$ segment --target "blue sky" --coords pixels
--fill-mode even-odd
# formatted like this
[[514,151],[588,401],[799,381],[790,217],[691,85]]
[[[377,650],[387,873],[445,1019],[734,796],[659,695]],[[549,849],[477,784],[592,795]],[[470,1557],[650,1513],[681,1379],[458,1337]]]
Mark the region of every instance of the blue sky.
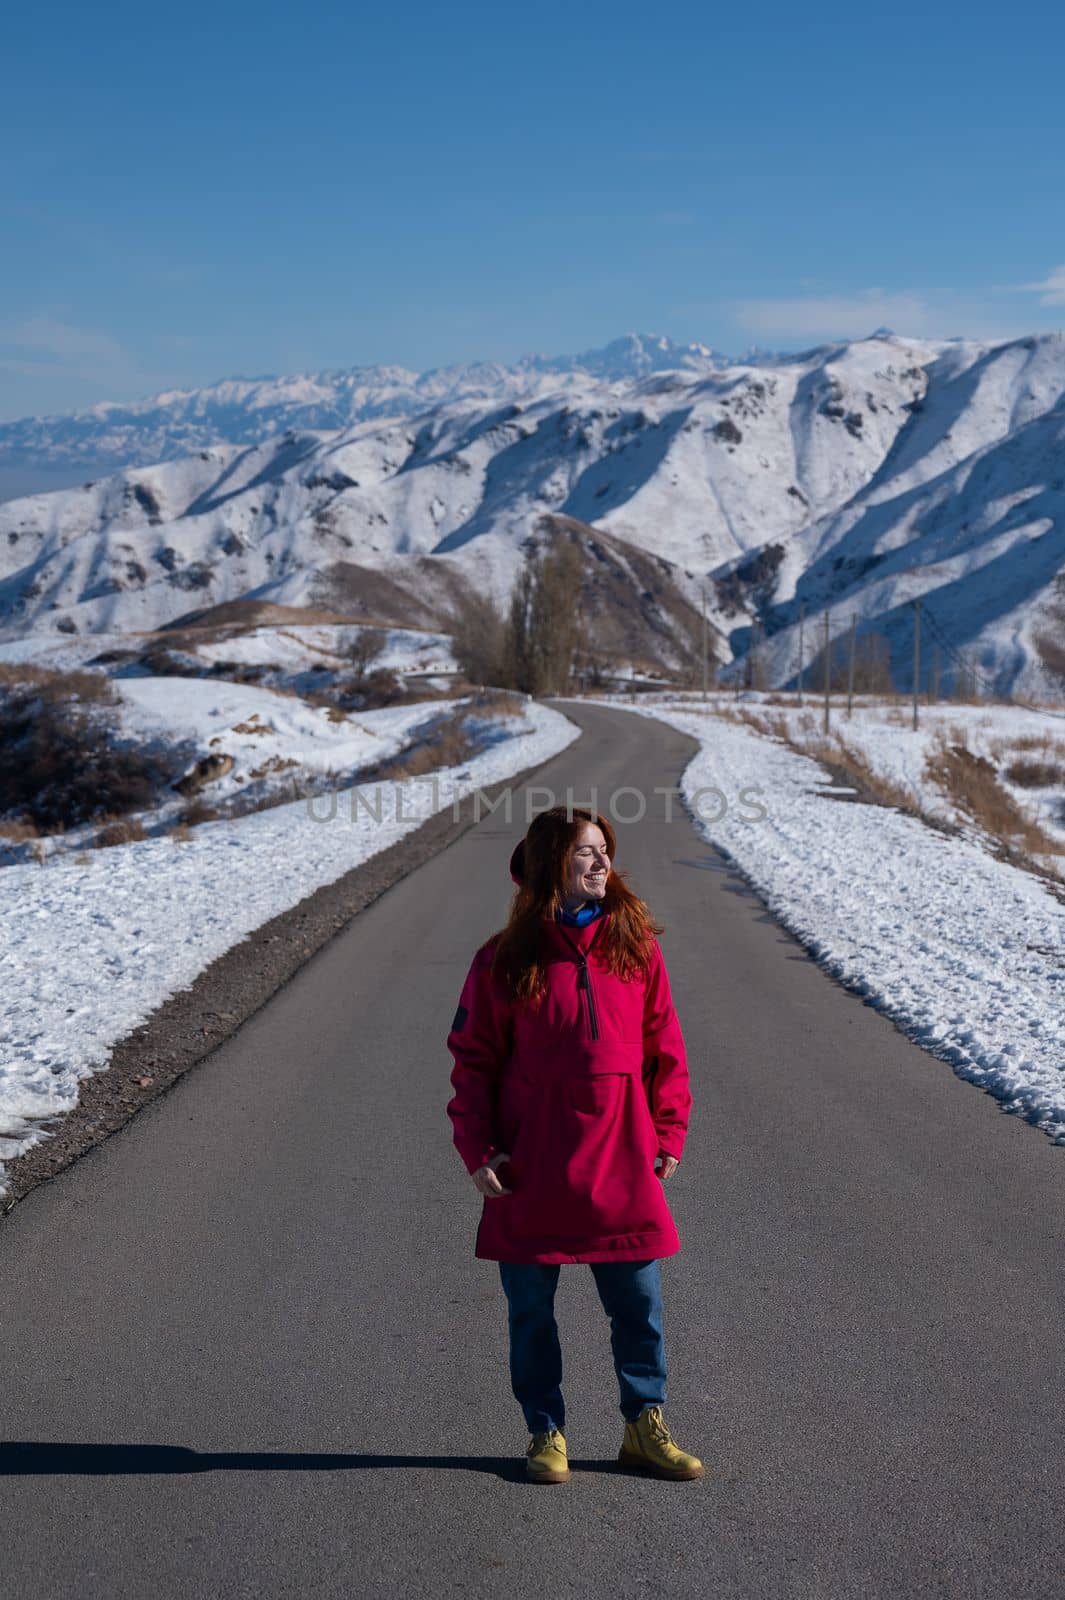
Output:
[[47,5],[6,21],[0,150],[4,227],[0,311],[0,419],[240,376],[393,361],[412,367],[588,348],[627,331],[659,331],[738,354],[754,344],[789,350],[890,325],[902,333],[993,338],[1065,325],[1065,115],[1061,90],[1062,12],[1049,6],[898,6],[747,4],[603,4],[340,6],[324,0],[305,14],[267,0],[159,7],[121,3]]

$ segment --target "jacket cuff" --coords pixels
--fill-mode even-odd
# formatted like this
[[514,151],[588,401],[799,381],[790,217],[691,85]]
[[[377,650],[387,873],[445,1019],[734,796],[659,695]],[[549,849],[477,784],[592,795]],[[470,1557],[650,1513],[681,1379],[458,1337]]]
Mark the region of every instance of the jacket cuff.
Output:
[[481,1167],[486,1165],[499,1151],[497,1146],[491,1145],[478,1149],[466,1149],[461,1153],[468,1172],[471,1176]]
[[685,1140],[683,1135],[679,1135],[675,1133],[671,1133],[664,1136],[658,1135],[658,1155],[670,1155],[679,1162],[681,1158]]

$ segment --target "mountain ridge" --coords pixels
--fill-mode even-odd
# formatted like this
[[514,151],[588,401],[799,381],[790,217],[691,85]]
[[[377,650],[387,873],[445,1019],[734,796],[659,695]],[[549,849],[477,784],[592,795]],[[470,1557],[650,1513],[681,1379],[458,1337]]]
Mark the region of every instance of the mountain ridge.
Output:
[[704,587],[726,669],[739,671],[752,647],[776,686],[796,679],[800,613],[827,612],[833,639],[855,625],[885,635],[905,683],[915,598],[923,595],[936,622],[1000,692],[1061,692],[1053,666],[1065,592],[1065,335],[1049,334],[996,343],[914,340],[882,330],[865,340],[838,342],[762,363],[723,366],[702,346],[679,368],[672,344],[605,354],[602,366],[637,356],[644,371],[631,377],[535,374],[526,388],[432,400],[412,415],[362,418],[342,428],[291,428],[254,443],[218,445],[54,493],[0,505],[0,638],[158,628],[187,611],[245,598],[308,607],[375,571],[433,607],[464,586],[503,607],[529,544],[561,536],[580,543],[592,588],[597,563],[625,567],[624,605],[646,609],[645,557],[669,570],[663,616],[699,607]]
[[478,360],[417,370],[398,364],[340,367],[293,375],[229,376],[208,385],[167,389],[133,402],[104,401],[71,412],[20,418],[0,424],[0,466],[84,463],[96,469],[146,465],[221,443],[256,443],[288,427],[341,428],[363,420],[413,414],[434,404],[465,399],[517,398],[541,391],[554,380],[590,377],[619,382],[664,370],[716,370],[730,361],[704,344],[676,344],[662,334],[630,334],[574,355],[528,354],[511,363]]

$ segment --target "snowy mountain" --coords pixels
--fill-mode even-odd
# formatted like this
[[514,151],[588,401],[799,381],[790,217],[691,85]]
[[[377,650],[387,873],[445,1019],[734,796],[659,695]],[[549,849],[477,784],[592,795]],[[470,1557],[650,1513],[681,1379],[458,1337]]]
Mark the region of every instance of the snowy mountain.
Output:
[[370,366],[291,377],[234,378],[200,389],[167,391],[132,404],[104,403],[66,415],[26,418],[0,425],[0,468],[85,465],[92,471],[156,463],[224,443],[257,444],[288,429],[336,430],[364,420],[415,415],[443,402],[501,403],[590,378],[611,382],[645,377],[657,371],[678,369],[707,374],[727,360],[702,344],[678,345],[661,335],[631,335],[574,356],[527,356],[511,366],[481,361],[418,373],[399,366]]
[[[790,540],[767,539],[753,563],[770,576],[752,585],[744,599],[766,634],[764,649],[767,681],[793,684],[798,664],[798,612],[828,614],[830,636],[839,639],[855,616],[858,628],[873,626],[888,639],[901,681],[911,683],[915,599],[921,598],[924,621],[923,683],[936,654],[947,671],[964,657],[987,692],[1060,695],[1065,688],[1065,338],[1060,332],[991,346],[951,341],[918,379],[905,423],[870,480],[837,508],[816,513]],[[749,630],[733,634],[733,648],[747,651]]]
[[1028,695],[1061,692],[1055,643],[1065,631],[1065,338],[1057,334],[993,345],[913,340],[881,329],[877,336],[750,364],[720,365],[713,351],[637,339],[577,358],[564,374],[524,364],[522,393],[494,388],[503,369],[459,369],[467,386],[477,370],[485,392],[455,395],[445,374],[410,415],[287,431],[256,444],[214,446],[159,465],[126,470],[79,488],[0,505],[0,638],[154,629],[188,613],[245,598],[446,631],[451,602],[462,590],[489,593],[502,608],[530,539],[570,539],[582,552],[585,619],[617,648],[664,662],[689,658],[704,583],[721,661],[744,657],[760,627],[768,683],[795,681],[799,606],[806,604],[806,663],[824,609],[834,638],[857,621],[888,636],[899,685],[908,682],[914,597],[925,598],[927,626],[957,653],[969,652],[988,686]]

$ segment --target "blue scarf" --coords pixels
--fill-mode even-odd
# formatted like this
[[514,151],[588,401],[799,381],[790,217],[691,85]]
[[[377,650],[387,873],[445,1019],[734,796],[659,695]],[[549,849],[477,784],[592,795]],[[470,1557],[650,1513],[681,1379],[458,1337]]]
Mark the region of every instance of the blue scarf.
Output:
[[568,925],[580,927],[586,926],[600,914],[603,905],[598,901],[593,901],[580,908],[577,912],[573,913],[561,909],[556,912],[556,920]]

